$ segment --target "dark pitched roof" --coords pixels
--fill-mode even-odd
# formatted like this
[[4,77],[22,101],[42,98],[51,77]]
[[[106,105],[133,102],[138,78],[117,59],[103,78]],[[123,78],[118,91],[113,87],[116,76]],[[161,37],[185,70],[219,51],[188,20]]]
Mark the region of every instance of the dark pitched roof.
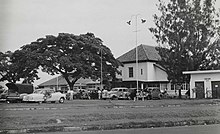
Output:
[[[150,46],[141,44],[142,45],[140,45],[137,47],[138,51],[138,61],[157,61],[161,59],[161,58],[158,52],[155,48],[154,46]],[[133,49],[128,52],[117,58],[120,62],[124,63],[127,62],[135,62],[136,60],[136,48]]]
[[[59,86],[64,85],[68,85],[68,83],[66,81],[62,76],[58,76],[58,77],[53,78],[47,81],[42,83],[39,85],[37,86],[52,86],[57,85],[57,82]],[[83,84],[87,85],[85,84],[92,84],[99,83],[98,79],[97,81],[94,81],[90,79],[86,78],[84,79],[85,78],[82,78],[78,79],[74,85],[75,86]]]

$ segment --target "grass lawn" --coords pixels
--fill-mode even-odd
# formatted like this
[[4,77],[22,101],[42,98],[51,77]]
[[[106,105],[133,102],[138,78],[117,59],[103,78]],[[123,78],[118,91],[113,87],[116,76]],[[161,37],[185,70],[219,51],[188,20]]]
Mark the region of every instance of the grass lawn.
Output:
[[205,100],[168,100],[149,100],[143,101],[121,100],[116,100],[112,101],[106,100],[79,100],[67,101],[63,104],[55,103],[57,104],[45,103],[41,104],[31,103],[18,103],[10,104],[0,103],[0,130],[9,129],[34,128],[44,128],[53,126],[55,130],[60,128],[58,127],[79,127],[86,130],[101,129],[129,128],[152,127],[181,126],[185,125],[210,124],[220,124],[220,100],[213,100],[209,99]]

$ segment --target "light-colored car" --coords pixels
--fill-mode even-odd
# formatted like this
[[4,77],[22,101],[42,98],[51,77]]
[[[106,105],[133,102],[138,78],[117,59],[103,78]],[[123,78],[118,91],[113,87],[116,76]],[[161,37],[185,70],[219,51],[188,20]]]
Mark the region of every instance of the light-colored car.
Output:
[[2,94],[1,92],[0,95],[0,101],[2,99],[6,100],[6,98],[8,94],[8,90],[3,90]]
[[102,93],[101,96],[102,94],[102,99],[106,100],[104,99],[110,99],[110,95],[108,90],[104,89],[101,93]]
[[64,103],[64,101],[66,98],[66,94],[62,94],[61,92],[56,92],[52,89],[40,89],[36,90],[31,94],[24,96],[23,99],[24,102],[40,102],[38,103],[45,102],[49,102],[56,103],[54,102]]
[[123,87],[120,87],[116,88],[112,88],[111,91],[108,92],[108,94],[109,98],[114,99],[129,99],[130,91],[129,93],[128,88]]

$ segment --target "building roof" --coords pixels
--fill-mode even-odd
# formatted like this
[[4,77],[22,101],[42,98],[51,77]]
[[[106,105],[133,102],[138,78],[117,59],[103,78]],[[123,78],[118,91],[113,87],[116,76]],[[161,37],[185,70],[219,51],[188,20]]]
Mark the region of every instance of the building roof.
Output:
[[[47,81],[42,83],[39,85],[37,86],[53,86],[58,84],[60,86],[64,85],[68,85],[68,84],[65,79],[61,76],[60,76],[53,78]],[[100,83],[98,80],[94,81],[91,79],[86,78],[84,79],[85,78],[82,78],[78,79],[74,85],[75,86],[79,86],[79,85],[81,86],[89,84],[93,84]]]
[[[155,48],[154,46],[144,45],[142,44],[137,47],[138,51],[138,61],[157,61],[161,59],[161,58],[158,52]],[[133,49],[128,52],[117,58],[120,62],[124,63],[129,62],[135,62],[136,60],[136,48]]]
[[153,64],[153,65],[162,70],[166,72],[166,69],[160,65],[158,64]]
[[220,73],[220,70],[202,70],[200,71],[184,71],[183,74],[205,74],[210,73],[208,74],[213,73]]

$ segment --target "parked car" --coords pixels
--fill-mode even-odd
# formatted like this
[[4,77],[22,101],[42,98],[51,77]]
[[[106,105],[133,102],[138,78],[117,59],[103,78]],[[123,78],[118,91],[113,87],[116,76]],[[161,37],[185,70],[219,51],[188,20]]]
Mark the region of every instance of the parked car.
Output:
[[96,90],[90,90],[89,93],[89,99],[98,99],[98,91]]
[[4,100],[5,101],[8,94],[8,90],[5,89],[0,95],[0,100]]
[[116,88],[112,88],[108,93],[108,97],[111,99],[129,99],[130,91],[129,93],[128,88],[124,87],[118,87]]
[[73,90],[68,90],[66,94],[66,99],[68,100],[80,98],[79,95],[79,91],[75,89]]
[[108,90],[104,89],[102,92],[102,99],[106,100],[104,99],[110,99],[110,95]]
[[40,89],[36,90],[31,94],[24,96],[23,99],[24,102],[38,102],[40,103],[45,102],[49,102],[56,103],[54,102],[64,103],[65,98],[66,100],[66,95],[61,93],[62,92],[56,92],[52,89]]
[[150,99],[161,99],[162,98],[162,94],[159,88],[157,87],[149,87],[148,89],[147,87],[147,91],[150,93],[148,95]]
[[84,89],[80,89],[79,91],[80,95],[80,99],[89,99],[89,94],[88,90]]
[[149,91],[146,89],[138,89],[138,90],[137,92],[137,88],[129,88],[130,95],[130,99],[134,99],[136,96],[136,99],[140,100],[141,99],[148,99],[146,100],[151,99],[151,95]]
[[7,94],[5,95],[6,101],[7,103],[14,102],[21,102],[23,99],[23,97],[31,93],[33,93],[33,89],[34,89],[32,84],[23,84],[11,83],[7,83],[6,85],[8,88]]
[[149,90],[145,89],[139,89],[136,96],[138,97],[136,98],[140,100],[141,99],[148,99],[146,100],[152,99],[151,96],[151,92]]
[[137,88],[129,88],[128,92],[129,90],[129,98],[132,100],[136,98],[137,92]]
[[0,94],[4,92],[5,90],[5,89],[1,87],[1,84],[0,87]]

